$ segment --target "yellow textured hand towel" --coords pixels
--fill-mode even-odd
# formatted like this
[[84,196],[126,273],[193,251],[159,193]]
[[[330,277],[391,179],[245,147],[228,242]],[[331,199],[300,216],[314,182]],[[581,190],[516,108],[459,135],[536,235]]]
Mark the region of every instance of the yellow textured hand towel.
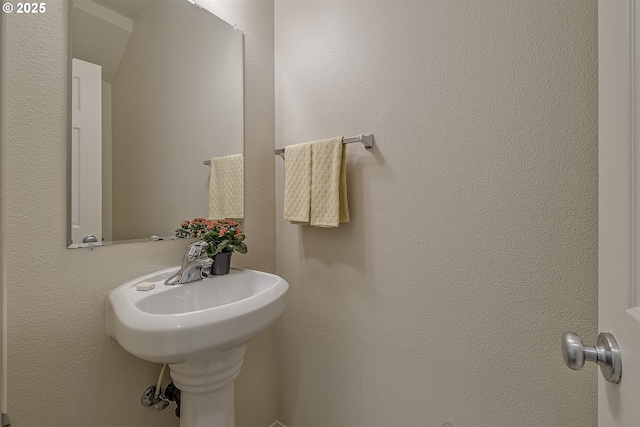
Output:
[[209,193],[209,219],[215,219],[230,218],[239,219],[244,217],[244,162],[241,154],[212,158],[211,163]]
[[310,225],[321,227],[337,227],[340,222],[349,222],[349,215],[347,197],[346,170],[345,148],[342,136],[329,139],[311,142],[311,159],[312,163],[310,217]]
[[309,223],[311,186],[311,143],[303,143],[285,147],[285,179],[284,202],[284,220],[296,223]]

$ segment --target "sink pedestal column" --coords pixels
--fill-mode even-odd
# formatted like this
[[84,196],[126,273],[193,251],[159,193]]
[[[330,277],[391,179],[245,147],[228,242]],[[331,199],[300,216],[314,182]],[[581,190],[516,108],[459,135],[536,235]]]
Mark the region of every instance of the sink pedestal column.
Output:
[[172,378],[176,387],[181,390],[180,427],[230,427],[235,425],[234,400],[234,391],[233,382],[239,373],[242,365],[245,351],[245,345],[239,348],[218,353],[207,359],[169,365]]

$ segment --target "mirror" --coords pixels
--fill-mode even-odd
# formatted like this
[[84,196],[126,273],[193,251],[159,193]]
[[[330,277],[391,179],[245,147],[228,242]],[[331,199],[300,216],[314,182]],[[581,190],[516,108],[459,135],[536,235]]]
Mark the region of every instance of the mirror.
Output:
[[[243,34],[205,9],[186,0],[72,0],[70,7],[71,62],[69,137],[69,247],[91,246],[110,243],[172,238],[183,220],[209,216],[210,168],[203,163],[214,158],[243,155]],[[95,236],[97,243],[85,243],[92,240],[89,236]]]

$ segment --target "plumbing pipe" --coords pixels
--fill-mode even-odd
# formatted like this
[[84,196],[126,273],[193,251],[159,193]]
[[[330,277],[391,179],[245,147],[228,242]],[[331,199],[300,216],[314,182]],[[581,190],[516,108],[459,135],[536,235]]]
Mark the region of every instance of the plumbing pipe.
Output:
[[168,364],[164,363],[160,373],[156,387],[155,394],[155,398],[158,399],[160,392],[161,388],[161,384],[164,373],[167,366],[167,365]]

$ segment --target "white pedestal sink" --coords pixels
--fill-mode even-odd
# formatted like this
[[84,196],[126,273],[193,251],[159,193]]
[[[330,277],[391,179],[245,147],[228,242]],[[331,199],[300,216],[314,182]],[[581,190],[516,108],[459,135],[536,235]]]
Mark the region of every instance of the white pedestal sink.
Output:
[[[228,275],[210,276],[205,279],[180,285],[166,286],[164,281],[178,271],[180,267],[173,267],[135,279],[117,288],[109,295],[107,305],[107,331],[125,350],[144,360],[160,363],[168,363],[174,383],[181,391],[181,427],[201,427],[234,426],[233,382],[240,371],[247,342],[268,328],[283,312],[287,304],[288,283],[278,276],[253,270],[232,269]],[[146,282],[154,283],[155,287],[148,291],[136,290],[138,285]]]

